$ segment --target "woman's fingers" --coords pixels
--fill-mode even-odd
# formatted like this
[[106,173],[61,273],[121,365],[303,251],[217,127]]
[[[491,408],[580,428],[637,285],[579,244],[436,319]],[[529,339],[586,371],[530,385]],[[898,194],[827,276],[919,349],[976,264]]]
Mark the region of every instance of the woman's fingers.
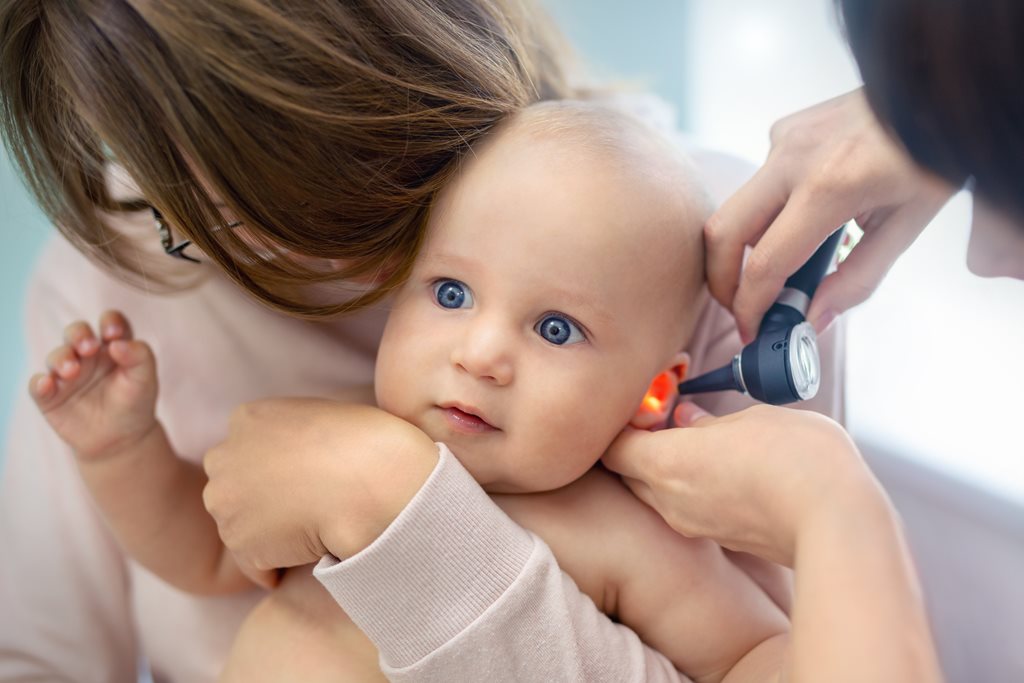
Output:
[[763,167],[733,195],[724,202],[705,224],[706,265],[709,290],[713,297],[724,306],[731,308],[739,280],[746,246],[755,243],[773,221],[787,201],[789,191],[773,161],[769,159]]
[[801,192],[790,200],[769,228],[753,248],[746,262],[732,305],[732,309],[744,343],[748,343],[755,337],[762,318],[784,287],[786,280],[798,270],[814,253],[824,240],[853,215],[853,206],[843,206],[841,197],[816,196]]
[[328,551],[339,557],[350,557],[370,544],[391,524],[426,481],[438,461],[438,446],[419,430],[403,420],[373,407],[341,404],[323,399],[264,399],[239,406],[231,415],[226,440],[208,451],[203,462],[208,478],[203,497],[205,506],[216,521],[221,537],[242,566],[263,570],[314,562]]
[[819,333],[823,332],[835,317],[861,303],[873,294],[895,262],[912,244],[946,201],[947,196],[938,196],[932,200],[905,204],[893,211],[884,213],[874,221],[866,220],[865,232],[860,241],[836,270],[822,281],[807,313],[807,318]]
[[712,417],[709,413],[691,401],[684,401],[677,406],[673,414],[672,424],[676,427],[685,427],[698,426],[708,418]]
[[651,442],[653,433],[646,430],[636,429],[627,426],[609,447],[602,458],[602,462],[606,468],[625,477],[645,480],[649,479],[649,469],[653,461],[653,450],[645,446]]
[[[673,464],[686,457],[686,447],[692,440],[681,434],[672,440],[672,450],[666,454],[664,431],[652,432],[627,426],[609,447],[601,460],[608,469],[628,478],[652,481],[658,480],[658,468],[671,467],[675,469],[669,474],[676,475],[682,471],[682,465]],[[675,427],[693,427],[712,421],[713,417],[697,405],[689,401],[684,401],[674,408],[671,425]]]
[[655,495],[651,487],[642,480],[622,475],[621,479],[632,492],[635,496],[646,504],[651,507],[655,507]]
[[275,588],[279,584],[282,571],[277,569],[265,570],[254,569],[244,565],[240,562],[238,562],[240,570],[247,578],[258,586],[268,590]]
[[[763,316],[790,276],[798,270],[832,231],[855,218],[867,233],[877,233],[860,246],[859,256],[823,288],[810,313],[820,330],[835,316],[869,296],[894,261],[927,224],[950,195],[949,187],[922,172],[880,127],[859,90],[788,116],[772,128],[772,150],[760,171],[715,213],[705,226],[709,288],[715,298],[733,312],[743,342],[752,340]],[[741,269],[744,245],[753,246]]]

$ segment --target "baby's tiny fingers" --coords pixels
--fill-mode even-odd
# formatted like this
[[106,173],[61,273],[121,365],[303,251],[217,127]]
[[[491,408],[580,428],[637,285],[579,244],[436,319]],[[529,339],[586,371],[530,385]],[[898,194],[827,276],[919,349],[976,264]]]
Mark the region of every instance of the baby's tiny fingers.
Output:
[[64,331],[64,340],[65,344],[73,348],[80,356],[87,357],[92,355],[99,350],[100,346],[90,325],[83,321],[77,321],[68,325]]
[[30,378],[28,387],[30,395],[35,401],[44,401],[56,394],[57,383],[49,373],[37,373]]
[[100,316],[99,325],[100,335],[104,341],[110,341],[116,339],[121,339],[130,340],[132,337],[132,331],[131,326],[124,314],[116,310],[107,310]]
[[47,367],[60,378],[64,380],[71,380],[77,377],[81,369],[81,363],[74,349],[70,346],[65,344],[52,350],[48,355],[46,361]]
[[109,343],[109,351],[112,359],[119,365],[126,368],[131,368],[145,364],[151,365],[154,361],[152,351],[146,343],[140,340],[129,340],[118,339]]

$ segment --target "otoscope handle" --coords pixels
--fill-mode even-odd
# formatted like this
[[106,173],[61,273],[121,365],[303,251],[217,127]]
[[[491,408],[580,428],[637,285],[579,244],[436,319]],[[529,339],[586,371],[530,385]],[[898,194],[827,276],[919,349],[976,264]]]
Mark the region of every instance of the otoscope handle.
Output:
[[813,397],[821,380],[816,339],[813,328],[804,320],[810,301],[832,263],[844,231],[844,225],[831,234],[817,249],[808,261],[786,281],[784,289],[762,319],[757,337],[734,358],[732,363],[678,385],[679,395],[726,390],[738,390],[764,402],[780,405]]
[[812,299],[819,284],[824,277],[834,258],[840,241],[844,232],[845,225],[840,227],[825,240],[817,249],[808,261],[795,273],[786,280],[785,287],[799,290],[806,294],[808,299]]

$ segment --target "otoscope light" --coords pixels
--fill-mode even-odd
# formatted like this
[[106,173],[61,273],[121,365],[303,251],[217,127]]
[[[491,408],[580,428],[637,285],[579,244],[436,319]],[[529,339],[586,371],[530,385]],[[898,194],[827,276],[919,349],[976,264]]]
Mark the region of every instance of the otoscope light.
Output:
[[652,382],[642,401],[642,406],[649,411],[656,414],[663,412],[671,394],[675,378],[679,375],[673,375],[671,371],[666,371],[659,374]]

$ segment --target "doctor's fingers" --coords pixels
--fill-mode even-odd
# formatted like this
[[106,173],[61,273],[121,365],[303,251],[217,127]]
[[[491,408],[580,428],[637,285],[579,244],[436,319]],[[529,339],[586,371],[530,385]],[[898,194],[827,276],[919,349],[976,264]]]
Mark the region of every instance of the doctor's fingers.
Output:
[[825,239],[856,213],[851,192],[839,187],[822,187],[816,183],[797,189],[772,223],[753,247],[742,270],[731,305],[742,339],[746,343],[753,339],[762,318],[779,294],[788,278],[806,262]]
[[707,278],[710,292],[719,303],[731,309],[742,267],[745,248],[758,240],[786,204],[791,188],[783,181],[784,175],[778,167],[777,156],[769,155],[768,159],[752,178],[723,203],[708,219],[704,227]]
[[948,198],[948,194],[939,192],[931,194],[891,210],[887,210],[863,220],[865,231],[861,240],[834,272],[826,277],[818,288],[807,313],[807,317],[820,335],[837,316],[863,302],[875,292],[895,262],[911,245],[939,211]]

